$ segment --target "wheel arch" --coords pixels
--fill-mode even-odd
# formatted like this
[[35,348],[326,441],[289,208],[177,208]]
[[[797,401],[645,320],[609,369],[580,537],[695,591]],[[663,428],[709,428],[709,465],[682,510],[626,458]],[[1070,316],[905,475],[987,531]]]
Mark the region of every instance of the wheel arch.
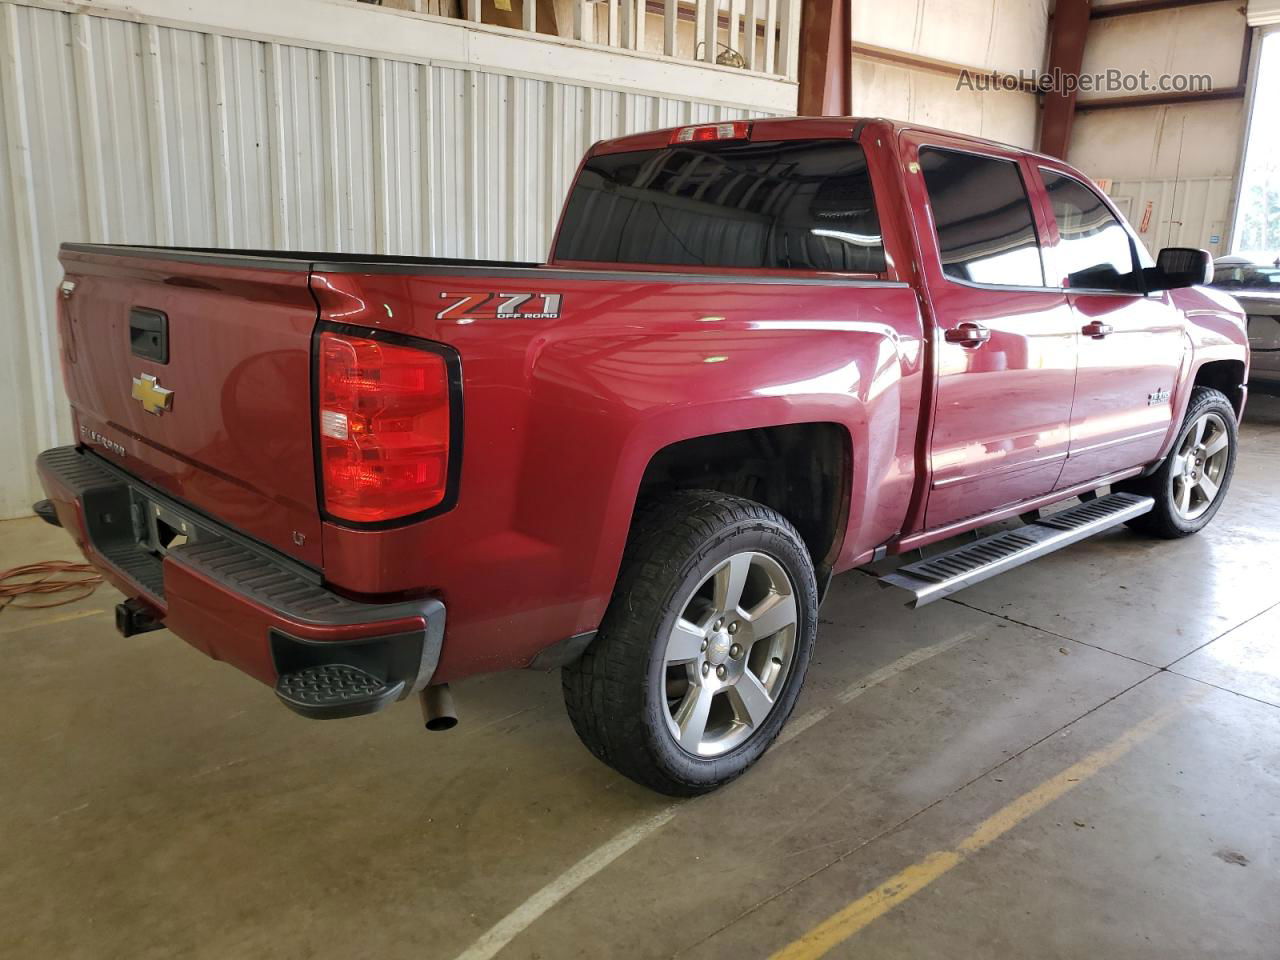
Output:
[[691,437],[664,445],[652,454],[642,474],[636,496],[636,509],[663,495],[682,490],[709,489],[754,500],[777,511],[796,527],[820,573],[830,570],[840,550],[848,521],[854,465],[854,443],[846,425],[830,421],[812,421],[749,428]]
[[1223,393],[1228,399],[1236,413],[1238,419],[1242,416],[1245,397],[1244,390],[1246,374],[1246,366],[1244,361],[1236,359],[1219,359],[1205,361],[1198,366],[1193,377],[1192,385],[1209,387]]

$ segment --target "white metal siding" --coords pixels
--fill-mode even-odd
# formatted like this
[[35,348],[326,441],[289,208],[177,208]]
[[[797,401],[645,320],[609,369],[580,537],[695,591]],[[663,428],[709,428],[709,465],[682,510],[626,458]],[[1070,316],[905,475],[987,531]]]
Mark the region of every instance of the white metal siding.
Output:
[[21,516],[40,495],[31,462],[41,449],[71,440],[70,419],[61,389],[54,320],[54,291],[61,275],[55,254],[60,241],[275,248],[537,260],[544,257],[565,191],[584,149],[597,139],[673,124],[767,115],[760,111],[451,66],[357,55],[0,2],[0,301],[6,312],[0,327],[5,359],[0,368],[0,517]]
[[[1115,180],[1110,184],[1109,195],[1137,231],[1153,256],[1164,246],[1185,246],[1208,249],[1216,258],[1229,252],[1230,235],[1229,222],[1233,177],[1208,177],[1171,180]],[[1148,201],[1152,204],[1146,232],[1141,229]]]
[[1247,7],[1247,21],[1250,26],[1267,26],[1280,24],[1280,0],[1248,0]]

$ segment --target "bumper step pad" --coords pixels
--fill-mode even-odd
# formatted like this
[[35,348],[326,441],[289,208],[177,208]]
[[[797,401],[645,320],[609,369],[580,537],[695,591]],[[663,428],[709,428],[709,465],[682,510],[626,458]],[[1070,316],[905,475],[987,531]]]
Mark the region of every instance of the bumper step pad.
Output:
[[406,686],[402,680],[389,684],[358,667],[342,664],[324,664],[281,675],[277,680],[275,691],[280,700],[293,711],[311,719],[345,718],[378,712],[400,696]]
[[56,513],[56,509],[51,501],[47,499],[43,499],[33,504],[32,509],[33,513],[45,522],[56,527],[61,527],[61,523]]
[[1153,498],[1122,493],[1112,493],[1074,506],[1015,529],[1003,531],[939,555],[904,566],[879,578],[882,585],[902,588],[913,595],[907,606],[919,607],[1149,512],[1154,506]]

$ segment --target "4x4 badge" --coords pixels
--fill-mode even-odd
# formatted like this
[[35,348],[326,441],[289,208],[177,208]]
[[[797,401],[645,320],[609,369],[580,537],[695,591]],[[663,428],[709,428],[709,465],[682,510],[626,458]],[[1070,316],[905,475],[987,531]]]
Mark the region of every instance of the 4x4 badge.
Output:
[[170,408],[174,391],[160,386],[155,376],[143,373],[140,377],[133,378],[131,394],[132,398],[140,402],[146,412],[157,416]]

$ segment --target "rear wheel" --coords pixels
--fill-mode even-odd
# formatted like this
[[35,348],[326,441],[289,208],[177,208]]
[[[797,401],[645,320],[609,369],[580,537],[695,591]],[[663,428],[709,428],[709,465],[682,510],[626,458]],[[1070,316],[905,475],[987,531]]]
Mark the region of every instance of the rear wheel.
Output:
[[698,491],[676,495],[647,510],[637,519],[614,596],[597,636],[583,656],[563,671],[563,688],[569,715],[581,739],[599,758],[632,779],[668,795],[691,795],[712,790],[741,774],[764,753],[789,716],[805,677],[816,633],[817,590],[811,560],[796,530],[776,512],[753,501],[718,493]]
[[1194,534],[1209,524],[1224,499],[1234,471],[1238,439],[1235,412],[1226,396],[1210,387],[1195,387],[1181,428],[1169,456],[1152,476],[1119,483],[1116,489],[1152,496],[1156,502],[1153,511],[1128,522],[1134,528],[1163,538],[1177,538]]

